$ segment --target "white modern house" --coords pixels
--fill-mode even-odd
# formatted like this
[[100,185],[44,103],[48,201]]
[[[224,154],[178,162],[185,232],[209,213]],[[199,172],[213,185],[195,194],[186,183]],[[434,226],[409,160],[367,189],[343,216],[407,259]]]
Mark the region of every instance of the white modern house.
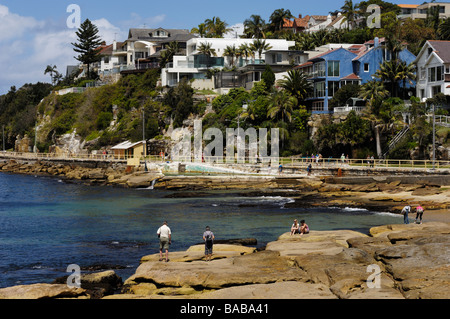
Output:
[[424,45],[418,55],[415,61],[414,61],[417,67],[417,75],[416,96],[420,98],[422,102],[438,93],[443,93],[450,96],[450,41],[428,40]]
[[[175,55],[172,63],[170,63],[163,69],[161,74],[162,86],[175,86],[184,78],[191,80],[195,80],[192,87],[199,88],[204,85],[204,88],[215,89],[214,80],[208,80],[206,76],[207,71],[211,69],[221,70],[224,68],[239,70],[241,74],[246,74],[246,78],[245,83],[260,81],[261,74],[264,70],[266,64],[270,65],[274,68],[274,72],[280,72],[297,64],[300,64],[307,60],[307,56],[301,51],[293,51],[288,48],[295,46],[295,42],[282,39],[263,39],[270,49],[262,51],[261,57],[258,52],[250,53],[246,56],[241,55],[237,57],[231,58],[225,55],[226,47],[234,47],[237,49],[243,45],[251,46],[256,39],[228,38],[192,38],[186,42],[186,55]],[[215,56],[208,57],[200,53],[198,49],[203,44],[208,44],[215,52]]]

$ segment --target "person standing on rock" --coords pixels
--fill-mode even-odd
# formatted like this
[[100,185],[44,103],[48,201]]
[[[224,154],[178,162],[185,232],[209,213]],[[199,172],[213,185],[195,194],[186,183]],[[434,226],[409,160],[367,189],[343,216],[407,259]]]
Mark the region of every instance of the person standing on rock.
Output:
[[207,225],[205,231],[203,234],[203,239],[205,242],[205,261],[211,261],[212,254],[213,250],[213,241],[215,238],[215,237],[212,231],[210,231],[210,227],[208,226]]
[[159,261],[163,261],[163,250],[165,250],[165,262],[169,262],[168,254],[169,250],[169,246],[171,243],[171,231],[169,227],[167,225],[167,221],[164,221],[163,225],[157,230],[157,234],[159,238],[160,244],[160,257]]
[[404,217],[404,224],[409,224],[409,220],[408,215],[411,209],[412,208],[408,205],[407,205],[402,209],[402,213]]
[[[424,210],[422,206],[420,205],[416,207],[416,212],[415,223],[423,224],[422,223],[422,219]],[[421,220],[420,221],[420,222],[417,221]]]

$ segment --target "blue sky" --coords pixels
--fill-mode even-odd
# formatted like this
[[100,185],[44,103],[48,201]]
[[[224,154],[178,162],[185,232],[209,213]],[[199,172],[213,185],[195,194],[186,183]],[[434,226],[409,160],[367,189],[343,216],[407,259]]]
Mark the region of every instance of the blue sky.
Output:
[[[293,15],[326,15],[331,11],[339,10],[345,0],[279,0],[275,1],[235,0],[215,1],[193,0],[145,1],[89,0],[27,0],[0,0],[0,95],[7,93],[12,84],[18,88],[27,83],[34,83],[38,81],[50,82],[50,77],[43,74],[47,64],[57,65],[59,72],[65,74],[66,65],[77,63],[70,43],[75,41],[75,30],[67,28],[66,21],[70,14],[66,8],[71,4],[78,4],[81,9],[81,20],[88,18],[98,26],[103,39],[110,43],[116,37],[118,41],[126,39],[129,27],[156,27],[190,29],[208,18],[219,17],[231,26],[238,26],[253,14],[257,14],[267,21],[273,11],[280,8],[289,9]],[[392,3],[421,4],[424,0],[407,0],[403,1],[391,0]]]

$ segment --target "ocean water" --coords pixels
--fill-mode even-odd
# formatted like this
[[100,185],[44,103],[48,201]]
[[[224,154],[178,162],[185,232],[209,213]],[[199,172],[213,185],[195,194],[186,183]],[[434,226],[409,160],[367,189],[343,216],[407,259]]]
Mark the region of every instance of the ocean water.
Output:
[[51,283],[55,278],[70,274],[65,271],[70,264],[78,264],[84,273],[88,267],[113,268],[124,280],[134,273],[142,256],[159,252],[159,244],[156,232],[163,221],[167,220],[173,236],[170,251],[184,250],[194,244],[201,242],[205,226],[209,225],[217,239],[256,238],[260,248],[283,233],[289,231],[294,219],[305,219],[312,230],[326,230],[349,229],[365,232],[371,227],[385,224],[402,223],[402,217],[393,214],[372,212],[364,209],[318,208],[288,208],[284,205],[294,199],[276,196],[251,196],[230,191],[200,192],[197,197],[173,198],[174,192],[146,189],[127,189],[85,185],[78,183],[66,183],[56,178],[16,175],[0,173],[0,288],[16,285],[39,283]]

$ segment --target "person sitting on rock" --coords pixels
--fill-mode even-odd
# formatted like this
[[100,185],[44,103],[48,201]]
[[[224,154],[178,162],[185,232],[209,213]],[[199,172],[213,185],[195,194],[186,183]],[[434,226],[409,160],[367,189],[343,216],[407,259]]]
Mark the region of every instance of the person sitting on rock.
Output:
[[304,234],[309,234],[309,227],[305,222],[305,220],[301,220],[300,225],[301,223],[300,227],[299,232],[300,230],[300,236],[302,236]]
[[300,232],[300,227],[298,223],[298,220],[296,219],[294,219],[294,222],[291,228],[291,232],[290,234],[292,235],[301,233]]

